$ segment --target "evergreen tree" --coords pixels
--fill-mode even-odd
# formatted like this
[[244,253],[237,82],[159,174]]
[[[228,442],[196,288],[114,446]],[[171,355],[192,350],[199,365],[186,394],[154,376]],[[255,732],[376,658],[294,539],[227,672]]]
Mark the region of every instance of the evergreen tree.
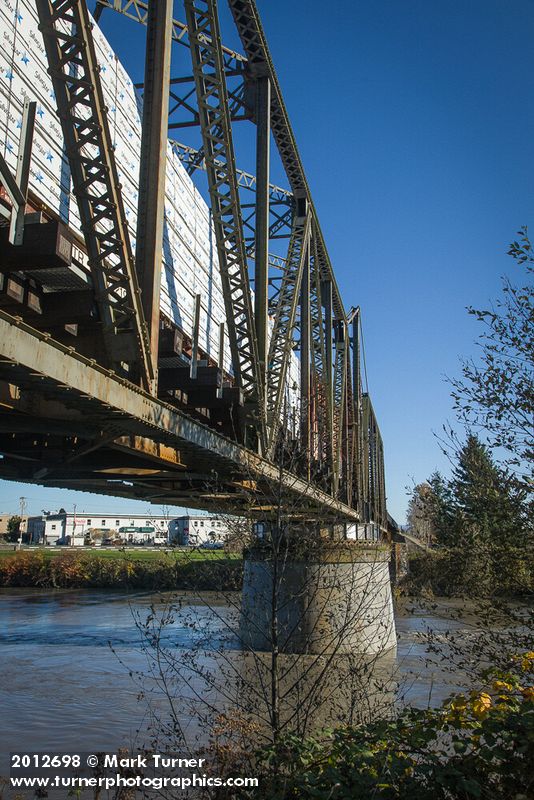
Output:
[[459,451],[450,487],[456,512],[456,529],[459,522],[463,533],[464,542],[483,542],[492,546],[508,542],[520,541],[524,532],[524,518],[522,504],[522,498],[515,485],[506,472],[495,464],[487,447],[473,434],[469,434],[465,443]]
[[431,488],[433,522],[436,534],[436,542],[440,545],[449,545],[454,544],[455,536],[454,531],[455,511],[455,507],[453,495],[450,484],[442,475],[439,471],[435,471],[429,478],[429,484]]

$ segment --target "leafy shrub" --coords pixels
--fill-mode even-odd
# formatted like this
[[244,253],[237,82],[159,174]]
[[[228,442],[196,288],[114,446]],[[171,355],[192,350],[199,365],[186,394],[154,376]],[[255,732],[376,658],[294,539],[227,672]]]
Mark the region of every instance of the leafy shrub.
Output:
[[153,561],[144,561],[127,558],[119,559],[104,558],[98,555],[78,553],[63,553],[57,556],[47,556],[41,551],[33,553],[22,552],[0,560],[0,586],[10,587],[75,588],[118,588],[142,590],[164,590],[183,589],[206,590],[240,590],[242,583],[242,563],[239,559],[193,560],[164,555]]
[[429,592],[438,596],[465,596],[473,598],[496,596],[513,596],[517,597],[531,595],[534,591],[534,554],[530,547],[494,546],[488,547],[478,543],[467,551],[465,547],[446,547],[414,555],[409,559],[409,572],[403,581],[401,587],[403,593],[417,595]]
[[323,736],[304,739],[293,736],[285,737],[272,748],[259,753],[264,776],[253,797],[274,800],[317,798],[324,800],[366,800],[370,798],[422,800],[469,800],[480,798],[491,800],[528,800],[534,794],[534,652],[527,652],[515,658],[506,671],[492,669],[484,673],[487,684],[476,691],[451,698],[438,709],[405,709],[394,719],[380,719],[371,724],[355,728],[346,727],[327,732]]

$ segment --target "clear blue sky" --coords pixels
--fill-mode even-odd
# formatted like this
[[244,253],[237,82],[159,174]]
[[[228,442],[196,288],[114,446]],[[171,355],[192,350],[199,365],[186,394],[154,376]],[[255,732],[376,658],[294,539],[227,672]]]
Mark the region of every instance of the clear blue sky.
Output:
[[[369,386],[385,443],[389,511],[400,521],[404,521],[407,484],[425,479],[435,467],[448,468],[432,433],[454,417],[445,375],[458,375],[460,356],[476,354],[477,325],[465,312],[466,305],[484,306],[500,292],[500,276],[515,269],[505,250],[521,224],[533,224],[534,193],[534,1],[525,0],[448,0],[447,4],[420,0],[340,0],[336,3],[257,0],[287,106],[346,307],[359,304],[362,308]],[[0,487],[0,511],[16,510],[19,494],[27,494],[31,511],[78,502],[79,509],[135,510],[137,503],[4,483]],[[101,25],[134,80],[142,80],[140,26],[104,11]],[[224,33],[226,43],[240,50],[236,35]],[[177,1],[175,16],[185,18]]]

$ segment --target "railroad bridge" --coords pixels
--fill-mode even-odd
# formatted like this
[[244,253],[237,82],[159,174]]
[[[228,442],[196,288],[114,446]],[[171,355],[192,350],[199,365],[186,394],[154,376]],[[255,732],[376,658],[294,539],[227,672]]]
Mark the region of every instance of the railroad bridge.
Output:
[[[157,0],[96,0],[91,16],[84,0],[21,0],[5,3],[0,15],[4,45],[0,73],[0,478],[178,505],[251,514],[263,521],[276,514],[282,500],[295,525],[318,524],[338,533],[348,523],[366,523],[387,537],[383,444],[371,401],[361,382],[360,308],[345,309],[254,0],[227,0],[242,52],[224,46],[216,0]],[[103,15],[121,15],[123,26],[145,26],[144,83],[134,86],[98,24]],[[270,180],[274,170],[284,177],[285,189]],[[202,193],[194,183],[208,180]]]
[[[184,0],[182,21],[175,19],[172,1],[97,0],[92,18],[83,0],[27,0],[6,5],[1,21],[6,45],[2,65],[0,228],[0,474],[2,478],[202,508],[254,506],[258,515],[268,515],[274,486],[281,483],[298,502],[299,514],[373,523],[386,531],[383,446],[370,397],[361,389],[359,308],[345,311],[255,3],[248,0],[228,0],[243,53],[223,45],[216,0]],[[133,87],[97,25],[102,15],[122,15],[124,24],[146,26],[144,85]],[[194,260],[181,284],[176,283],[184,262],[166,254],[186,238],[193,222],[193,250],[209,240],[210,262]],[[256,175],[239,169],[239,151],[246,127],[248,160],[255,158]],[[135,145],[128,150],[120,104],[133,121]],[[173,195],[178,184],[194,214],[180,216]],[[286,190],[270,182],[272,160],[286,176]],[[207,179],[207,204],[190,178]],[[177,141],[180,135],[196,138],[196,147]],[[176,217],[187,231],[176,234]],[[105,79],[114,64],[114,80]]]

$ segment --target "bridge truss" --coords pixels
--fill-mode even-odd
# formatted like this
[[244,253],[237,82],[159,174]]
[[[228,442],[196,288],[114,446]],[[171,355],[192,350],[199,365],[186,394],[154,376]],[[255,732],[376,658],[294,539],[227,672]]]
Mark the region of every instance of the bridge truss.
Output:
[[[173,19],[173,0],[96,0],[95,19],[113,12],[147,27],[136,257],[132,254],[92,37],[92,23],[84,0],[35,0],[85,240],[79,243],[33,196],[26,197],[26,222],[21,244],[12,238],[15,217],[20,227],[22,182],[0,162],[1,205],[5,223],[0,231],[0,377],[0,477],[209,509],[254,507],[259,517],[271,513],[280,486],[294,505],[295,515],[387,524],[382,440],[370,398],[363,392],[360,371],[359,310],[345,311],[258,13],[254,0],[227,0],[243,50],[241,54],[222,45],[217,0],[183,0],[184,22]],[[220,334],[220,354],[227,336],[232,359],[231,373],[198,349],[198,314],[190,340],[161,315],[158,303],[164,216],[165,156],[168,135],[189,175],[206,174],[226,315]],[[68,264],[77,246],[86,253],[92,279],[67,296],[44,288],[39,276]],[[300,356],[300,418],[290,427],[285,392],[292,351]],[[239,126],[252,126],[257,174],[239,169]],[[286,177],[288,190],[271,183],[272,143]],[[171,55],[180,47],[180,75],[171,73]],[[178,132],[198,137],[195,146],[178,142]],[[20,157],[26,164],[31,157],[27,144]]]

